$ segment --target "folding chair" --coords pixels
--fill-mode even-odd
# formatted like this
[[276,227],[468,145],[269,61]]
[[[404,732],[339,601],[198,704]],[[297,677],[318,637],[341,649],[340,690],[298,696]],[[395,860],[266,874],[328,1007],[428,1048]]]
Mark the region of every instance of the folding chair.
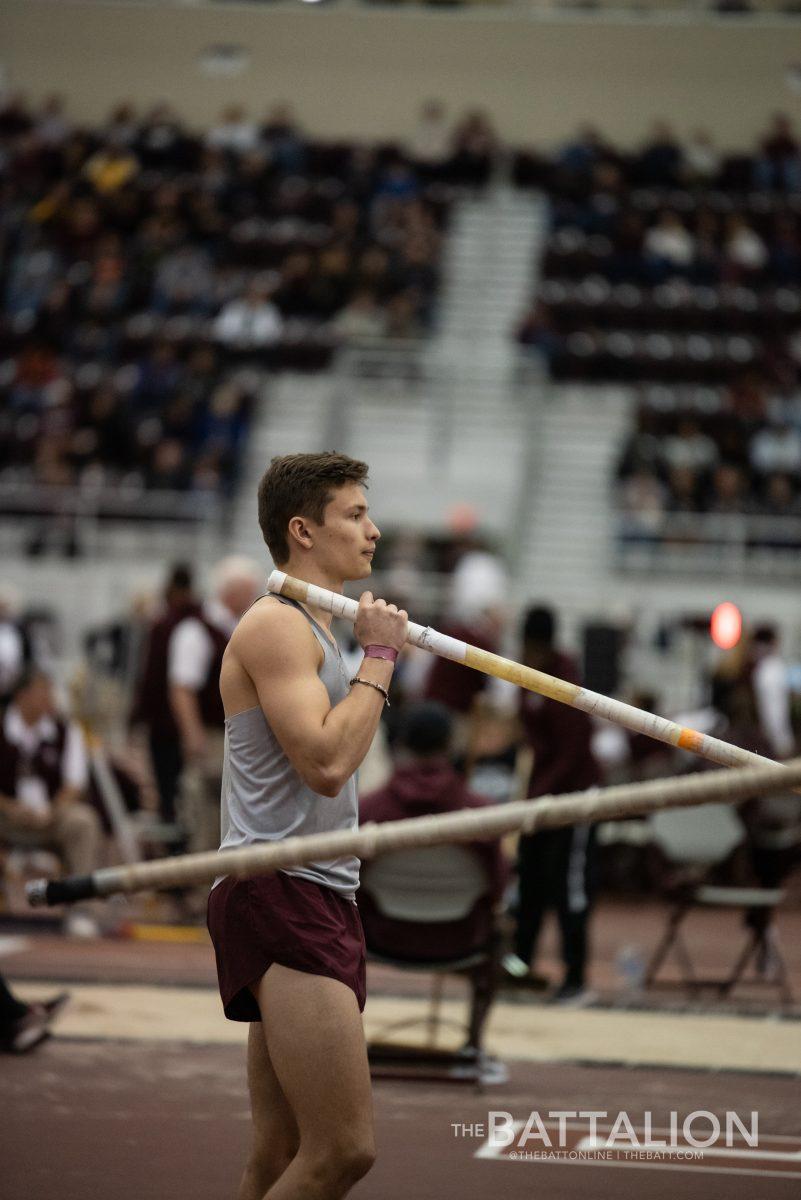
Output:
[[[389,852],[363,867],[359,901],[369,961],[433,975],[430,1007],[426,1017],[399,1020],[381,1028],[381,1036],[422,1023],[428,1031],[425,1047],[372,1042],[368,1047],[371,1064],[401,1063],[450,1068],[449,1077],[484,1081],[500,1079],[499,1065],[486,1057],[483,1050],[483,1032],[495,994],[499,938],[486,870],[478,854],[469,847],[455,845]],[[444,975],[454,973],[467,975],[471,990],[469,1018],[466,1024],[443,1019],[441,1009]],[[436,1046],[440,1026],[455,1026],[467,1035],[464,1049],[456,1053],[442,1050]]]
[[[678,882],[666,890],[672,901],[665,929],[646,968],[645,987],[651,986],[672,947],[683,970],[681,984],[694,995],[706,988],[715,988],[722,997],[728,995],[743,978],[747,967],[753,961],[758,966],[771,963],[773,978],[757,977],[748,982],[776,985],[785,1004],[793,1003],[788,974],[772,921],[773,913],[785,894],[779,889],[710,886],[704,882],[713,868],[723,862],[743,841],[745,831],[738,814],[728,805],[712,804],[690,809],[666,810],[649,816],[653,841],[672,865],[689,874],[690,882]],[[694,909],[715,909],[741,912],[745,917],[748,930],[745,944],[728,974],[721,978],[697,977],[683,933],[683,922]]]

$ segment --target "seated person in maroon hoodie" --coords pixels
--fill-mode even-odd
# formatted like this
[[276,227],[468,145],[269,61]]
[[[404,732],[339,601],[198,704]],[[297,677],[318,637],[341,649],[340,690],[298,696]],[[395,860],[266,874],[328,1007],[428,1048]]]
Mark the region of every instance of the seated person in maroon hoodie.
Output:
[[[456,772],[449,758],[453,728],[453,717],[442,704],[429,701],[411,705],[402,716],[397,736],[395,770],[385,787],[361,797],[359,807],[360,823],[390,821],[486,806],[485,798],[468,790],[462,777]],[[424,925],[417,929],[410,926],[401,931],[400,924],[384,917],[370,901],[369,894],[360,895],[359,903],[368,947],[411,959],[433,959],[452,956],[454,945],[464,948],[463,938],[471,933],[466,922],[453,922],[454,929],[446,931],[444,926],[437,926],[437,940]],[[490,895],[496,904],[500,901],[507,877],[507,870],[499,840],[466,843],[478,854],[486,869]],[[489,929],[475,929],[475,945],[488,937]]]

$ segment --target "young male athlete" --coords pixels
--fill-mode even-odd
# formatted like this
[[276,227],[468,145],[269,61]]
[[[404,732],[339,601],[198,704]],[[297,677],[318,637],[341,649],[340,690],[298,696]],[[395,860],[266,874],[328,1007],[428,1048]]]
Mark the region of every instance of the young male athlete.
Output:
[[[239,1200],[336,1200],[370,1169],[374,1156],[370,1082],[361,1016],[365,998],[364,942],[355,900],[359,861],[349,856],[249,880],[221,879],[210,892],[208,916],[225,1014],[232,1020],[249,1021],[248,1078],[254,1124],[252,1146],[240,1187]],[[330,616],[279,596],[264,596],[243,616],[224,654],[220,684],[226,715],[226,747],[222,792],[223,848],[357,826],[356,772],[370,745],[383,709],[396,657],[406,638],[407,613],[364,592],[354,630],[365,654],[355,677],[348,675],[330,632]],[[295,454],[273,460],[259,487],[259,523],[275,564],[291,575],[341,593],[345,581],[368,577],[380,532],[370,518],[363,490],[368,466],[341,454]]]

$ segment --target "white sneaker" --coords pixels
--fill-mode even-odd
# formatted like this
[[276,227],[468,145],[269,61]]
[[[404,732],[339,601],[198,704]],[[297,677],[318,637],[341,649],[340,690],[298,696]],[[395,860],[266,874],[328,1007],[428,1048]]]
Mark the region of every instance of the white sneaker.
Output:
[[96,919],[88,913],[79,911],[72,911],[65,917],[63,929],[65,936],[78,940],[87,940],[96,939],[102,936],[100,927]]
[[525,978],[529,973],[529,966],[523,960],[513,953],[508,953],[503,956],[501,963],[503,969],[506,973],[514,978]]

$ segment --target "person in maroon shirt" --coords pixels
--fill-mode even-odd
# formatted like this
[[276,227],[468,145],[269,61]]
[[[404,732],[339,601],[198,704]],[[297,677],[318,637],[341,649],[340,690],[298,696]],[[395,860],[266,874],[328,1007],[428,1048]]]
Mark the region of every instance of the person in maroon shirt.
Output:
[[[359,809],[360,823],[390,821],[487,806],[486,797],[469,791],[462,776],[455,769],[450,758],[453,735],[453,718],[445,706],[432,700],[409,705],[403,715],[397,737],[399,751],[392,775],[384,786],[360,798]],[[486,870],[490,893],[496,901],[500,901],[508,874],[499,840],[468,842],[481,858]]]
[[[435,657],[426,681],[425,696],[427,700],[441,704],[458,717],[468,718],[477,696],[486,688],[487,677],[481,673],[442,657]],[[486,623],[478,619],[470,624],[458,621],[442,622],[442,631],[449,636],[465,642],[480,649],[495,653],[499,648],[499,644]]]
[[[594,829],[586,824],[542,831],[520,837],[518,853],[519,898],[513,953],[503,960],[508,974],[519,977],[527,976],[544,916],[549,909],[555,909],[560,926],[565,977],[554,998],[561,1002],[581,1003],[590,997],[584,986],[587,951],[587,930],[593,878]],[[524,737],[535,755],[527,793],[528,798],[585,790],[600,783],[600,770],[591,750],[591,721],[585,713],[527,691],[521,691],[519,708]],[[579,680],[575,662],[555,647],[556,621],[552,610],[537,606],[526,613],[523,626],[524,664],[577,684]]]
[[[394,772],[385,786],[360,798],[359,823],[376,823],[482,807],[489,803],[483,796],[470,792],[450,760],[454,729],[454,717],[443,704],[427,701],[408,706],[401,719],[397,741],[399,751]],[[359,909],[368,949],[400,960],[423,961],[452,958],[454,954],[465,955],[496,940],[491,913],[486,904],[479,904],[464,918],[430,926],[399,921],[383,913],[373,901],[367,886],[360,892]],[[480,1043],[481,1031],[492,1001],[495,954],[490,962],[470,971],[471,1000],[467,1047],[475,1049]],[[482,861],[486,872],[487,891],[496,907],[500,902],[509,875],[499,839],[466,843]]]

